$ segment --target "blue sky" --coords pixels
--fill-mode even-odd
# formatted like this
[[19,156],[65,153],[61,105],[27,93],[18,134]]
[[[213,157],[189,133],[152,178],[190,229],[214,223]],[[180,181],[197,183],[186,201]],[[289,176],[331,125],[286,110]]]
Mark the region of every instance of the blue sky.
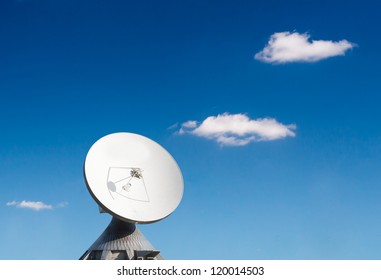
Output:
[[[148,240],[168,259],[380,259],[381,241],[381,125],[379,65],[381,61],[379,4],[373,1],[75,1],[5,0],[0,2],[0,175],[1,259],[78,259],[107,226],[111,216],[101,213],[85,187],[82,171],[87,151],[96,140],[110,133],[123,131],[141,134],[159,143],[173,155],[183,172],[185,187],[183,200],[175,212],[162,222],[138,226]],[[267,57],[261,56],[267,47]]]

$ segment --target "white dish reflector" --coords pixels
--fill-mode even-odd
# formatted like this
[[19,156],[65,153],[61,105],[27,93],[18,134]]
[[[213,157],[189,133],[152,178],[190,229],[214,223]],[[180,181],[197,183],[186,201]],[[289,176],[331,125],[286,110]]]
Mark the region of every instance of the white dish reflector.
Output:
[[165,218],[175,210],[181,201],[183,193],[183,178],[180,170],[175,160],[163,147],[150,139],[140,135],[131,133],[115,133],[103,137],[93,144],[86,157],[84,167],[84,172],[86,184],[91,195],[103,210],[120,219],[135,223],[152,223]]

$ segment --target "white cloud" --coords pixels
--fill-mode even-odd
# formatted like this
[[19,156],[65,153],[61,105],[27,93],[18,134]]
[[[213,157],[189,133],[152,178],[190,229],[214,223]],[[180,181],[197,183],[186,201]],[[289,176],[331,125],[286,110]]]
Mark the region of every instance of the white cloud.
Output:
[[191,129],[197,127],[197,121],[188,121],[182,124],[182,127],[186,128],[190,128]]
[[269,141],[289,137],[294,137],[296,127],[294,124],[286,125],[280,123],[273,118],[262,118],[254,120],[250,119],[246,114],[233,114],[225,113],[214,116],[210,116],[200,123],[196,121],[188,121],[183,123],[179,131],[179,134],[192,134],[201,137],[214,140],[223,146],[243,146],[255,141]]
[[18,208],[24,208],[31,209],[35,211],[45,210],[49,210],[53,209],[53,206],[39,201],[35,202],[36,201],[30,201],[24,200],[20,202],[15,201],[7,202],[6,205],[9,206],[14,206]]
[[13,202],[8,202],[7,201],[6,206],[13,206],[17,205],[17,202],[15,201],[11,201]]
[[181,136],[181,134],[185,134],[187,131],[187,130],[196,128],[197,126],[197,122],[195,121],[189,120],[191,121],[184,122],[181,126],[181,127],[178,132]]
[[266,63],[279,63],[302,62],[314,62],[331,57],[338,56],[343,56],[347,50],[354,48],[356,45],[346,40],[341,40],[336,42],[332,41],[316,40],[309,41],[310,35],[307,33],[301,34],[297,32],[289,33],[291,32],[281,32],[272,34],[268,43],[263,50],[254,55],[255,59],[259,60]]

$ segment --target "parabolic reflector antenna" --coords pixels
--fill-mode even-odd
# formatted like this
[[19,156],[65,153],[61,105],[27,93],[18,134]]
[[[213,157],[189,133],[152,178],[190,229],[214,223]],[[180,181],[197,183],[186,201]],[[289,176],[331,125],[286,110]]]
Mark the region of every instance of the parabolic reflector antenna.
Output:
[[114,133],[103,137],[93,144],[86,157],[84,167],[84,174],[87,187],[92,196],[102,209],[117,218],[132,223],[152,223],[163,219],[172,213],[180,203],[183,193],[183,178],[180,170],[175,160],[162,146],[148,138],[137,134],[129,133]]

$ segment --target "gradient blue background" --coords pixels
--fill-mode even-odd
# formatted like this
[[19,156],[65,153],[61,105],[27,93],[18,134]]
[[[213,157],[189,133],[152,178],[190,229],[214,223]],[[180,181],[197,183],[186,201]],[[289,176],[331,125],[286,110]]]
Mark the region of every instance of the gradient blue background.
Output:
[[[84,159],[88,150],[97,139],[109,133],[124,131],[142,134],[158,142],[172,154],[182,170],[185,182],[185,193],[179,208],[168,218],[156,224],[139,226],[141,231],[166,259],[381,259],[381,170],[380,25],[380,5],[375,1],[268,1],[101,1],[1,0],[0,5],[0,232],[0,259],[78,259],[107,226],[111,216],[98,213],[98,208],[86,189],[82,173]],[[284,124],[297,124],[296,137],[269,142],[252,143],[243,147],[221,147],[215,142],[189,135],[178,135],[168,127],[189,120],[201,120],[224,112],[246,113],[252,118],[272,117]],[[270,65],[254,60],[253,56],[265,46],[271,34],[284,31],[308,32],[316,40],[347,40],[359,45],[344,56],[313,63]],[[6,206],[12,200],[42,201],[48,204],[69,203],[66,207],[38,212]]]

